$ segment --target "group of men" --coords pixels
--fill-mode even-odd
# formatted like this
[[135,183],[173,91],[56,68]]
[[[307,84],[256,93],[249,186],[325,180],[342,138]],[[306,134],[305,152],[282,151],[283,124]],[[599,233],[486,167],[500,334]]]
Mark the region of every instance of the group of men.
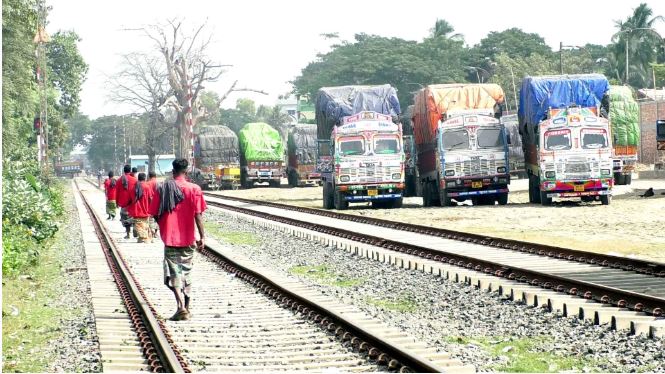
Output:
[[[197,247],[202,250],[204,246],[204,229],[201,214],[206,210],[206,204],[200,187],[186,180],[188,161],[184,159],[175,159],[173,163],[173,177],[158,184],[155,173],[150,171],[147,182],[145,173],[138,173],[138,177],[134,176],[138,171],[125,164],[121,178],[114,178],[113,172],[108,173],[109,178],[105,182],[107,219],[114,220],[117,206],[121,206],[121,220],[126,231],[125,239],[129,239],[130,228],[133,224],[138,242],[152,242],[152,238],[156,236],[156,228],[150,225],[151,220],[158,225],[161,239],[164,244],[164,282],[174,293],[178,311],[170,318],[177,321],[190,319],[191,273],[194,251]],[[195,224],[199,234],[199,241],[195,236]]]

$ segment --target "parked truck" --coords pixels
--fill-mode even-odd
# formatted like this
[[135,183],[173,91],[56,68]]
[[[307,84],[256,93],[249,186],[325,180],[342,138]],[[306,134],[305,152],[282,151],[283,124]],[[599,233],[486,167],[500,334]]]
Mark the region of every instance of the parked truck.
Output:
[[451,206],[454,199],[457,203],[469,200],[475,205],[493,204],[497,202],[502,205],[507,205],[510,179],[506,130],[499,120],[504,99],[504,93],[500,86],[493,84],[442,84],[428,86],[415,93],[413,119],[419,173],[424,206]]
[[195,138],[195,167],[197,169],[192,177],[193,182],[199,185],[204,189],[237,189],[240,184],[240,163],[238,137],[230,128],[221,125],[204,127]]
[[519,179],[526,178],[526,173],[524,161],[524,152],[522,147],[521,138],[519,134],[519,128],[517,114],[513,114],[509,115],[501,116],[501,121],[505,127],[507,135],[510,140],[508,147],[509,151],[509,168],[511,176]]
[[295,187],[309,185],[316,185],[320,183],[320,174],[316,170],[317,136],[317,128],[315,124],[297,124],[289,129],[287,144],[287,177],[290,186]]
[[633,97],[633,94],[630,88],[626,86],[610,86],[609,93],[609,118],[611,126],[612,142],[613,169],[614,185],[627,185],[631,184],[632,176],[637,160],[637,149],[640,139],[639,114],[639,106]]
[[413,111],[413,105],[410,105],[405,112],[399,117],[403,127],[403,145],[405,156],[405,182],[404,197],[420,196],[420,188],[417,167],[417,155],[413,133],[413,125],[412,121]]
[[284,145],[281,136],[278,131],[273,128],[268,124],[259,122],[260,123],[248,123],[241,129],[238,135],[240,147],[241,179],[241,184],[243,188],[252,188],[255,183],[267,182],[272,187],[279,187],[284,173]]
[[315,104],[318,142],[317,170],[321,173],[321,178],[323,185],[323,208],[328,209],[346,209],[350,203],[371,201],[374,207],[401,207],[404,187],[404,163],[405,159],[402,141],[402,127],[398,120],[400,105],[394,88],[389,85],[378,86],[350,86],[322,88],[318,91]]
[[601,100],[610,87],[605,76],[598,74],[527,77],[522,82],[518,114],[520,130],[525,156],[525,163],[529,179],[529,202],[551,205],[552,199],[580,198],[584,201],[600,200],[603,205],[609,205],[613,183],[612,166],[612,142],[610,126],[608,120],[600,115]]

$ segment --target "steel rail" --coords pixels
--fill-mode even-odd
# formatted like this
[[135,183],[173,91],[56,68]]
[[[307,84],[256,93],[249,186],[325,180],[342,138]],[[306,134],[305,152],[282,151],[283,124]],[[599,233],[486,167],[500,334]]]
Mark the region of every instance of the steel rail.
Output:
[[153,308],[146,299],[142,290],[117,249],[115,243],[100,219],[75,181],[80,196],[90,217],[112,272],[128,310],[147,359],[153,372],[164,372],[183,373],[191,371],[169,335],[164,329],[162,322],[157,319]]
[[215,201],[208,200],[208,204],[221,208],[299,227],[392,250],[427,259],[459,266],[497,276],[581,297],[599,302],[650,314],[654,316],[662,316],[665,310],[665,299],[653,296],[620,289],[600,284],[589,282],[517,267],[510,267],[494,262],[460,254],[447,253],[413,244],[401,242],[331,227],[319,224],[257,211],[252,209],[230,205]]
[[665,277],[665,263],[596,253],[585,251],[517,240],[507,239],[440,228],[386,220],[377,218],[340,213],[313,208],[301,207],[286,204],[233,197],[206,192],[205,195],[211,197],[225,199],[311,214],[337,219],[373,225],[387,228],[472,243],[512,250],[560,259],[625,270],[662,277]]

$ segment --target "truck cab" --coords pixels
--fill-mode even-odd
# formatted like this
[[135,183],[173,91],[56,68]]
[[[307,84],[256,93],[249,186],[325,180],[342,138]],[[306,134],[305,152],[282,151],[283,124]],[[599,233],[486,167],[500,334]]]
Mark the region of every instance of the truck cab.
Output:
[[600,200],[603,205],[609,204],[613,182],[613,171],[612,146],[608,119],[598,116],[596,108],[568,107],[561,109],[549,109],[548,118],[538,125],[538,147],[533,146],[525,149],[529,176],[529,193],[530,201],[544,205],[550,205],[553,199],[580,198],[584,201]]
[[402,140],[402,129],[400,124],[393,123],[391,116],[369,111],[365,111],[351,116],[344,117],[341,124],[333,129],[330,142],[319,140],[319,158],[316,169],[322,174],[324,208],[346,209],[350,203],[371,201],[374,207],[401,207],[404,187],[404,164],[405,158]]
[[494,117],[492,112],[484,109],[449,111],[439,123],[436,134],[437,142],[436,157],[438,161],[436,169],[436,179],[430,175],[423,185],[424,206],[436,205],[437,201],[443,206],[452,205],[451,199],[461,202],[470,199],[474,205],[492,204],[496,201],[501,205],[508,204],[508,185],[510,181],[506,130],[501,122]]

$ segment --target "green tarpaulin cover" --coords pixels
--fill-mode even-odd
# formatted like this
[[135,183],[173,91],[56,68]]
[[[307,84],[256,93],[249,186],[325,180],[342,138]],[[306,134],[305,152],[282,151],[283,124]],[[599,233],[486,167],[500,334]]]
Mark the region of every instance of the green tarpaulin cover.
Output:
[[266,123],[247,123],[240,131],[238,135],[241,151],[246,161],[283,161],[284,146],[279,132]]
[[609,91],[610,99],[610,112],[609,116],[612,128],[614,140],[614,144],[619,146],[638,145],[640,137],[639,120],[639,107],[637,103],[633,98],[632,92],[629,87],[623,86],[611,86]]

